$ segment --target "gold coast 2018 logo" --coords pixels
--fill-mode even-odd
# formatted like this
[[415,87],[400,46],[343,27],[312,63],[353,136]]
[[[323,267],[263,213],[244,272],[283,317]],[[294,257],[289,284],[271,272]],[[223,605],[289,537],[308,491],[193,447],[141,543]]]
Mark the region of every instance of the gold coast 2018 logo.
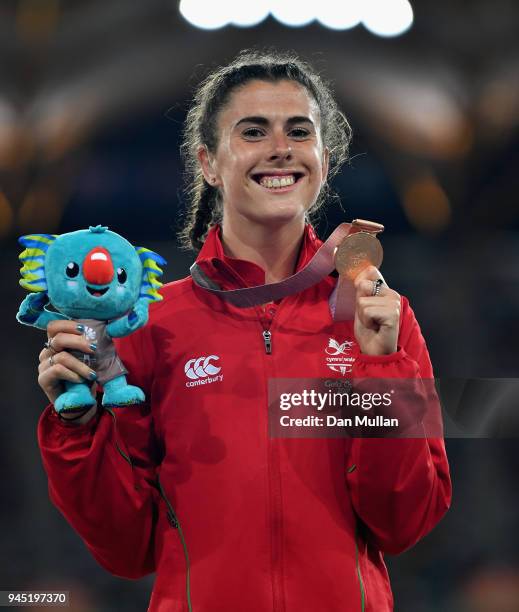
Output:
[[355,342],[346,340],[340,344],[335,338],[329,338],[328,345],[325,349],[326,357],[326,365],[333,371],[344,375],[352,371],[353,364],[356,358],[351,355]]

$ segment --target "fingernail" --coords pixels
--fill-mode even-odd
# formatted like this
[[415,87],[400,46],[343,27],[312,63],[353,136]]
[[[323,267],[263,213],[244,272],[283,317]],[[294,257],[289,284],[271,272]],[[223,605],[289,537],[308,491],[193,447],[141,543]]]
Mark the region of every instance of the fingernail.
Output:
[[95,381],[93,380],[97,380],[97,375],[94,371],[90,371],[89,376],[90,380]]
[[90,344],[90,346],[91,350],[96,351],[97,349],[97,344],[95,343],[94,343]]
[[85,328],[84,329],[84,325],[80,324],[78,324],[76,328],[79,332],[83,333]]

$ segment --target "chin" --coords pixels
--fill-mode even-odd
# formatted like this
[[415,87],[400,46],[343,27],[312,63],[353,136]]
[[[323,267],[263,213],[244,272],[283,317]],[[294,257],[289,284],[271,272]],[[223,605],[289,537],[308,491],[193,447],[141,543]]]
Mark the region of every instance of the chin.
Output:
[[255,221],[260,223],[275,224],[280,224],[301,220],[305,215],[307,208],[302,206],[300,202],[274,202],[267,205],[263,204],[260,209],[261,211],[261,215],[255,215]]

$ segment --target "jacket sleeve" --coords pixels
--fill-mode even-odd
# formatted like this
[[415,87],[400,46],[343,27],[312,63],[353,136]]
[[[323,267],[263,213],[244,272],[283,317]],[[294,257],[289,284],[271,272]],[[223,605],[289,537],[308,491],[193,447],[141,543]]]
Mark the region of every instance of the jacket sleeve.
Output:
[[[156,441],[154,437],[150,402],[138,405],[114,408],[113,413],[100,409],[95,417],[83,426],[62,422],[50,404],[44,411],[38,424],[38,439],[44,467],[48,477],[49,494],[52,501],[82,538],[97,561],[106,569],[115,575],[127,578],[139,578],[155,570],[153,541],[158,493],[151,483],[155,480],[156,468],[159,459]],[[148,394],[149,384],[149,367],[139,362],[144,356],[148,359],[153,350],[153,346],[142,346],[146,342],[145,329],[117,342],[117,350],[130,373],[129,382],[141,386]]]
[[[355,511],[368,530],[368,536],[381,551],[390,554],[397,554],[413,546],[437,524],[449,508],[451,499],[451,484],[448,464],[443,438],[422,438],[356,438],[352,440],[347,472],[347,481]],[[402,312],[398,351],[392,355],[378,356],[360,355],[353,369],[353,378],[395,378],[416,379],[417,399],[420,394],[419,387],[423,379],[433,379],[433,372],[427,349],[418,324],[406,298],[402,298]]]

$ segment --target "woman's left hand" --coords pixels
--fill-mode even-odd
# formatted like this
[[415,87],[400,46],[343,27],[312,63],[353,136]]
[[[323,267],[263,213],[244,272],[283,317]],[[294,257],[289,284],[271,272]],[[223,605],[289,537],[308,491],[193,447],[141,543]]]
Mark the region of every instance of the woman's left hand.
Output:
[[354,333],[362,353],[370,355],[383,355],[397,352],[401,303],[399,294],[388,287],[385,283],[381,285],[378,295],[373,296],[374,281],[384,278],[375,266],[369,266],[358,275],[354,282],[356,290],[356,308],[354,324]]

